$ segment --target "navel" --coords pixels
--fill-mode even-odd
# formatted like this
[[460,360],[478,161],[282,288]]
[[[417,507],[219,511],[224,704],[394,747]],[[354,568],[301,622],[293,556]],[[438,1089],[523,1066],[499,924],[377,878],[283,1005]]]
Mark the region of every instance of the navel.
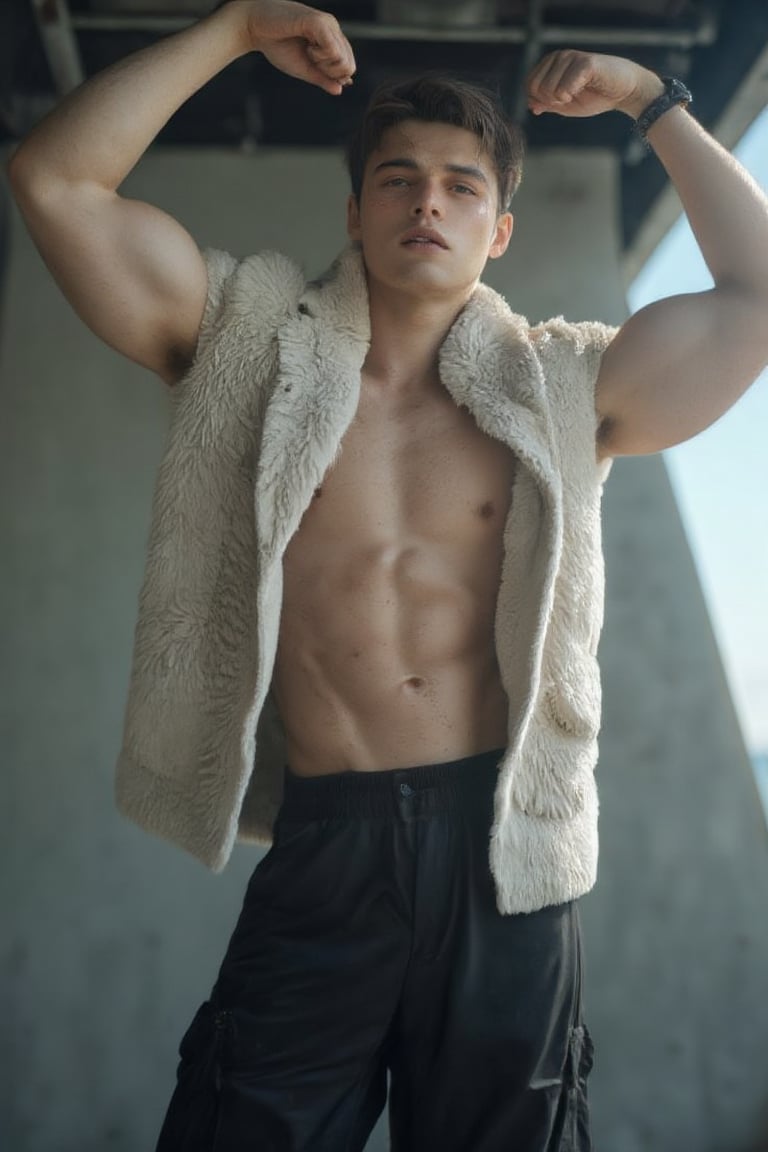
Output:
[[491,518],[494,514],[495,509],[492,501],[486,501],[479,507],[479,515],[485,519]]
[[405,686],[410,689],[417,691],[423,689],[426,682],[424,678],[416,676],[411,676],[405,682]]

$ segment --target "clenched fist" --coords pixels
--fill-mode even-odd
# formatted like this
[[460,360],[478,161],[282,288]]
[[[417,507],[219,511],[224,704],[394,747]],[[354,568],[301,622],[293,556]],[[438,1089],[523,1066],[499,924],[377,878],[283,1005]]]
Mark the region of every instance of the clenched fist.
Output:
[[261,53],[278,69],[289,75],[316,85],[333,95],[339,95],[345,86],[351,84],[356,65],[352,49],[334,16],[291,0],[234,0],[235,6],[242,11],[249,47]]
[[664,91],[664,85],[656,74],[622,57],[567,49],[548,53],[530,73],[527,83],[529,109],[536,115],[546,112],[555,112],[567,117],[588,117],[612,110],[619,110],[637,118],[650,103]]

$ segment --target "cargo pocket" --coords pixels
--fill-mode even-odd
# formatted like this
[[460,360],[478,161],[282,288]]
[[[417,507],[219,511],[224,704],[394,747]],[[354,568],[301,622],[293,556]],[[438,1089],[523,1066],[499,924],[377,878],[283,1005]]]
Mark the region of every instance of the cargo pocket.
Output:
[[594,1052],[592,1039],[585,1025],[578,1025],[570,1029],[568,1055],[565,1080],[567,1095],[566,1117],[560,1146],[561,1152],[592,1152],[591,1130],[587,1096],[587,1079],[593,1066]]
[[209,1000],[199,1008],[181,1042],[179,1049],[180,1061],[177,1074],[177,1082],[155,1152],[216,1152],[222,1080],[228,1057],[233,1025],[231,1013],[225,1010],[217,1010]]

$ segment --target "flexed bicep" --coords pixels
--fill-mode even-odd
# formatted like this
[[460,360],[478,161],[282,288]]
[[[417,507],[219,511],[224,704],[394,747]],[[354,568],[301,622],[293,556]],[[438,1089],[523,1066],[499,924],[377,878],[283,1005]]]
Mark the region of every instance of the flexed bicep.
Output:
[[57,185],[54,181],[43,194],[19,194],[18,204],[34,242],[65,297],[85,324],[111,347],[158,374],[167,384],[175,383],[194,354],[207,293],[207,275],[203,257],[195,241],[175,219],[153,205],[129,199],[95,185]]
[[688,440],[715,422],[738,400],[765,367],[764,316],[754,301],[735,290],[715,289],[703,292],[675,296],[650,304],[628,319],[603,355],[596,388],[600,455],[610,456],[654,453]]

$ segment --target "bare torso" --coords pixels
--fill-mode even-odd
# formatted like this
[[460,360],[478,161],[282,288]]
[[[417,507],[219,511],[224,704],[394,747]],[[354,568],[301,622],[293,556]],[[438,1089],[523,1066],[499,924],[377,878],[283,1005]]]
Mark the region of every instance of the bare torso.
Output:
[[286,732],[288,764],[299,775],[317,775],[347,770],[376,770],[452,760],[507,744],[507,698],[500,681],[494,643],[494,620],[502,557],[502,536],[510,498],[515,459],[508,448],[480,431],[471,415],[457,405],[438,383],[404,400],[370,384],[364,375],[357,413],[345,436],[340,457],[326,475],[285,554],[283,606],[273,688]]

